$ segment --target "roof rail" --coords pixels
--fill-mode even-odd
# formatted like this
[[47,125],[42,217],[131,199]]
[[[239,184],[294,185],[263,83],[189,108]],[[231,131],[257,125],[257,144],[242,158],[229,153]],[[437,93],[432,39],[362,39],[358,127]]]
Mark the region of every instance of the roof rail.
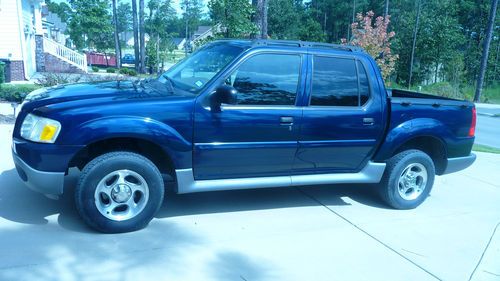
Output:
[[300,41],[278,40],[258,39],[251,41],[255,47],[260,45],[265,46],[289,46],[296,47],[315,48],[334,49],[347,51],[354,52],[363,52],[363,49],[359,47],[350,45],[343,45],[326,43],[312,42]]

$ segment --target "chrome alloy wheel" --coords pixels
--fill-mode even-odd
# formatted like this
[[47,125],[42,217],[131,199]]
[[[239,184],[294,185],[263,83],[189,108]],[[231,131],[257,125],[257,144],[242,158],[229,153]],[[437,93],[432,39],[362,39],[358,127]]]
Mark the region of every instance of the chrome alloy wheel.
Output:
[[405,200],[414,200],[420,196],[426,187],[428,177],[427,170],[423,164],[417,163],[412,163],[407,166],[400,175],[398,183],[398,191],[400,196]]
[[110,173],[103,177],[98,184],[94,195],[96,207],[101,214],[107,218],[116,221],[122,221],[133,218],[141,212],[147,204],[149,197],[149,188],[144,178],[136,172],[129,170],[118,170]]

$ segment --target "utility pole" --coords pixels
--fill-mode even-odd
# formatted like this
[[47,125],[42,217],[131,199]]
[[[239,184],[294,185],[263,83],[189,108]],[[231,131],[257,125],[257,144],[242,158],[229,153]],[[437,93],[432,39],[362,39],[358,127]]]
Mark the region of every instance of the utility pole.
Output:
[[474,98],[474,102],[479,102],[481,94],[484,81],[485,72],[486,72],[488,58],[490,45],[492,39],[493,31],[493,27],[495,22],[495,18],[498,2],[498,0],[492,0],[491,2],[490,15],[488,23],[488,29],[487,27],[486,37],[484,41],[483,51],[480,69],[479,75],[477,81],[476,89]]
[[412,76],[413,70],[414,57],[416,44],[417,36],[419,21],[421,10],[421,0],[419,0],[418,3],[417,13],[416,17],[416,21],[414,29],[413,38],[412,49],[411,54],[410,69],[409,74],[408,89],[410,89],[411,85]]

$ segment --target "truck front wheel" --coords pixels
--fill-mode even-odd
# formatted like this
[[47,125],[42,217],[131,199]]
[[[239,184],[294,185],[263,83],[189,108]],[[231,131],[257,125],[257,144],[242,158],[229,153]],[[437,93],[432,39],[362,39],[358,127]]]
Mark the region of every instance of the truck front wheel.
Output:
[[379,187],[379,191],[383,200],[389,205],[396,209],[413,209],[420,205],[428,196],[433,186],[435,175],[435,167],[431,158],[425,153],[419,150],[411,149],[399,153],[390,158],[387,162],[387,166],[383,177]]
[[148,159],[136,153],[121,151],[123,152],[110,152],[97,157],[88,163],[83,169],[75,191],[76,206],[80,215],[87,224],[98,231],[109,233],[129,232],[143,228],[151,221],[163,202],[164,186],[162,177],[157,167]]

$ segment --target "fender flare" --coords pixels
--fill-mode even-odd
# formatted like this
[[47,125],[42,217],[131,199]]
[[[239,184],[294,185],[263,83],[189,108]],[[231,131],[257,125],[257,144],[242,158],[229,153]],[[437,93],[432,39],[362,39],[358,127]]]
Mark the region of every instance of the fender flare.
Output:
[[447,155],[445,139],[452,138],[453,135],[448,126],[446,126],[438,120],[431,118],[418,118],[406,121],[393,128],[388,132],[384,141],[377,151],[374,157],[374,160],[379,161],[383,161],[390,158],[402,145],[418,137],[428,137],[436,139],[441,142],[444,150],[444,154]]

